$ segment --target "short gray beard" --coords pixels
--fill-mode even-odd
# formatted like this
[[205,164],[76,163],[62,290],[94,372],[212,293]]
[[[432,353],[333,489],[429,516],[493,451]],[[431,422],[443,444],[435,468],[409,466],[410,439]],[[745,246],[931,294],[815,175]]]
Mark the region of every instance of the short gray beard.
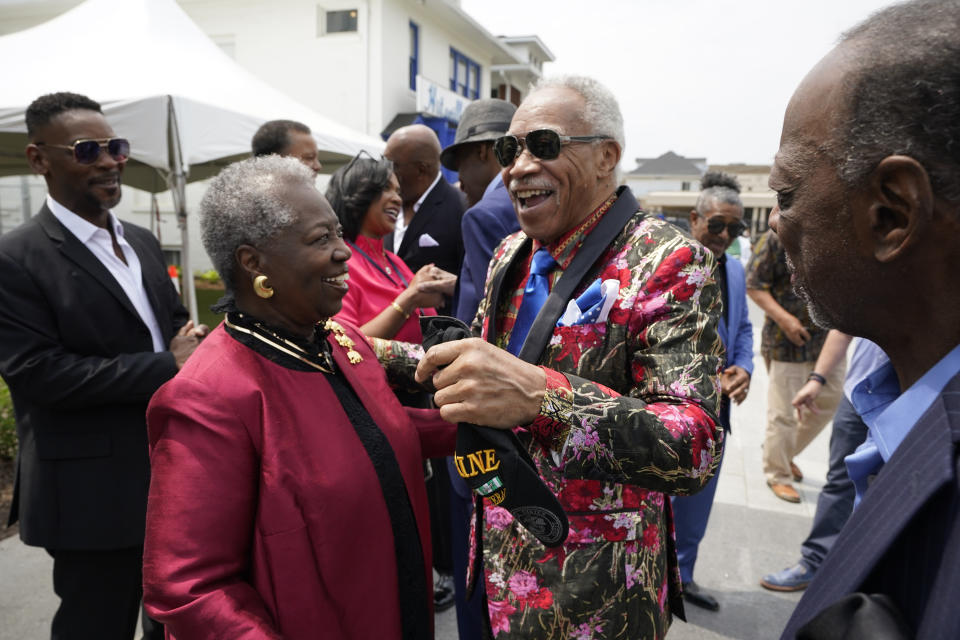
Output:
[[808,290],[801,285],[795,285],[794,290],[797,295],[803,299],[807,306],[808,313],[813,323],[822,328],[827,329],[836,329],[834,321],[830,320],[828,315],[823,308],[818,305],[812,298]]
[[[808,313],[813,323],[822,328],[827,329],[833,329],[835,324],[829,317],[825,310],[814,301],[809,291],[803,285],[800,281],[795,281],[792,286],[794,291],[806,304]],[[795,267],[787,255],[787,262],[788,268],[791,274],[795,273]]]

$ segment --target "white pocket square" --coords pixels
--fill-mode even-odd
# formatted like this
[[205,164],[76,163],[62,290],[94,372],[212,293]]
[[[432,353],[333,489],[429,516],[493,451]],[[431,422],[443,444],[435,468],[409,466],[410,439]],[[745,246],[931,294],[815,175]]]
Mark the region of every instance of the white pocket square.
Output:
[[431,236],[426,232],[419,237],[418,242],[418,247],[434,247],[439,246],[439,243]]
[[608,279],[601,282],[598,278],[578,299],[569,301],[567,308],[556,326],[570,326],[606,322],[610,312],[617,299],[619,292],[619,281],[615,279]]

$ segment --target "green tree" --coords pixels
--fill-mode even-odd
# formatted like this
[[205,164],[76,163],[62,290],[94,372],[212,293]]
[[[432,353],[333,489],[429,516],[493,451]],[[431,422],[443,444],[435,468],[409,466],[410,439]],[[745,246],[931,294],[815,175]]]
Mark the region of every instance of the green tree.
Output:
[[18,445],[15,426],[15,415],[12,401],[9,390],[4,382],[0,379],[0,458],[5,458],[14,459],[16,455]]

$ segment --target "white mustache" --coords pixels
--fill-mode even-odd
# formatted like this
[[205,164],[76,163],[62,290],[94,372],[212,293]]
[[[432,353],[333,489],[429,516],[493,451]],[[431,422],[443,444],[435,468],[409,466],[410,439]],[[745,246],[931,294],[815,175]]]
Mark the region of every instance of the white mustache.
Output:
[[520,190],[556,190],[554,185],[542,180],[530,180],[514,179],[510,181],[509,188],[512,193]]

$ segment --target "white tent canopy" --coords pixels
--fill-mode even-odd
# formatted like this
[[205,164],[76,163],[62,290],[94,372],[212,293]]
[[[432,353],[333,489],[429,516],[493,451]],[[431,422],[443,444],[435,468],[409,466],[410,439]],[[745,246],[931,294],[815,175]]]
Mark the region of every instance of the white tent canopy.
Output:
[[[126,184],[154,192],[172,189],[183,231],[183,257],[188,259],[184,194],[185,182],[214,175],[221,166],[249,153],[251,137],[266,120],[281,118],[301,121],[313,129],[322,164],[337,164],[363,150],[379,155],[384,145],[379,138],[353,131],[296,102],[240,67],[204,34],[173,0],[89,0],[40,26],[0,37],[0,59],[8,61],[3,70],[3,90],[0,94],[0,176],[30,173],[23,151],[27,141],[23,110],[39,95],[59,91],[75,91],[99,101],[115,133],[131,140],[131,160],[123,178]],[[186,277],[187,299],[195,318],[192,278]]]

